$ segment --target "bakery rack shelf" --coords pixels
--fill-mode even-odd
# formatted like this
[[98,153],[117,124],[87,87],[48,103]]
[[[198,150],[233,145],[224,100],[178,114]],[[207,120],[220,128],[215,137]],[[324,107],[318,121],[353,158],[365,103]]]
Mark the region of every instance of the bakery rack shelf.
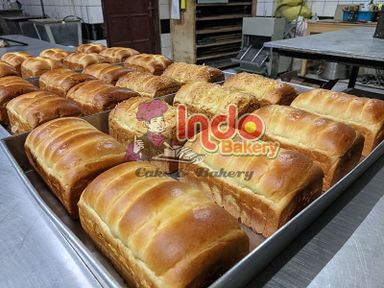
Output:
[[233,39],[235,40],[220,41],[213,43],[202,44],[198,44],[197,43],[196,48],[200,48],[216,46],[224,45],[228,44],[241,43],[241,39]]
[[220,64],[215,65],[214,59],[218,59],[218,61],[225,62],[227,67],[231,57],[240,51],[241,47],[242,17],[248,17],[255,16],[256,12],[256,0],[248,1],[229,1],[229,3],[216,3],[202,4],[198,3],[194,0],[187,0],[186,9],[181,12],[180,20],[171,20],[171,30],[174,60],[179,62],[196,63],[205,63],[204,60],[211,60],[208,62],[214,66],[220,66]]
[[201,56],[196,58],[197,61],[212,59],[216,58],[220,58],[226,56],[233,56],[239,53],[237,51],[234,51],[230,52],[216,53],[212,55]]
[[220,3],[198,3],[197,2],[196,7],[209,7],[226,6],[247,6],[252,5],[252,2],[250,1],[247,1],[243,2],[238,2]]
[[238,31],[242,31],[242,27],[241,25],[237,25],[235,26],[215,27],[213,27],[206,29],[196,30],[196,34],[198,35],[216,33],[229,32]]
[[226,15],[221,15],[207,16],[197,17],[196,20],[199,21],[219,20],[232,19],[247,17],[249,17],[252,15],[248,14],[230,14]]

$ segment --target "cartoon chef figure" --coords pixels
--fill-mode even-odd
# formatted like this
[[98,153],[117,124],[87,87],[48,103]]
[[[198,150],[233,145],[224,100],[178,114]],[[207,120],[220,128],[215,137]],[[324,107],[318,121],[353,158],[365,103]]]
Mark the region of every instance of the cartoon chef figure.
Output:
[[[163,153],[166,148],[172,148],[172,143],[169,142],[162,133],[166,130],[166,123],[164,118],[164,114],[168,109],[167,105],[159,99],[157,99],[139,104],[137,113],[136,114],[136,118],[138,121],[142,121],[147,131],[140,139],[135,136],[134,141],[129,144],[125,158],[127,161],[148,160]],[[190,160],[193,162],[200,162],[203,158],[199,155],[198,155],[188,148],[183,148],[179,150],[177,157],[180,159]]]

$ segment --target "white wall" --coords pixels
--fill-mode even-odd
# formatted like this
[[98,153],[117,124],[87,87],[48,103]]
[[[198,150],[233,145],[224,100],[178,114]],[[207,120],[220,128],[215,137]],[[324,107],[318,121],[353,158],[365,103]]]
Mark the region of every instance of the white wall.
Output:
[[[360,0],[338,0],[334,1],[330,0],[307,0],[308,7],[312,10],[313,14],[317,13],[318,16],[334,16],[336,10],[337,4],[347,4],[351,3],[356,4],[364,3],[366,1]],[[273,0],[260,0],[257,4],[257,16],[273,16]]]
[[[104,22],[102,13],[101,0],[43,0],[46,15],[55,18],[62,18],[69,15],[74,15],[82,18],[85,23],[94,24],[102,23]],[[19,0],[23,6],[24,12],[33,15],[41,15],[42,13],[40,2],[40,0]]]
[[[172,47],[171,34],[169,33],[161,33],[161,50],[162,54],[170,58],[173,58],[172,51]],[[170,17],[170,1],[168,0],[159,0],[159,12],[160,20],[164,20],[169,19],[166,21],[169,21]]]

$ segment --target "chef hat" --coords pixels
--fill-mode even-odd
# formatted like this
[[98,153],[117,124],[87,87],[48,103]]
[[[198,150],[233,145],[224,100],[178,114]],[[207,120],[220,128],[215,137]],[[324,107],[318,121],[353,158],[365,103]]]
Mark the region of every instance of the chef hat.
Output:
[[156,99],[149,102],[146,102],[139,104],[138,109],[138,113],[137,111],[136,116],[137,120],[142,121],[149,121],[153,118],[161,116],[168,110],[168,107],[161,100],[157,99]]

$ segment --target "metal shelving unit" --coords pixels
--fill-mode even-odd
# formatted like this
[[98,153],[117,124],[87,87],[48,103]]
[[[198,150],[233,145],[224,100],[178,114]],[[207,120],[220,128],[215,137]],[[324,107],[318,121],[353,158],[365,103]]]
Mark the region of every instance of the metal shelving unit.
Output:
[[173,53],[175,61],[181,61],[189,63],[206,64],[220,68],[225,68],[233,65],[230,59],[239,52],[241,47],[242,27],[243,17],[249,17],[255,14],[256,4],[256,0],[251,1],[229,0],[229,3],[196,3],[196,0],[187,0],[187,8],[182,12],[180,20],[171,20],[171,28],[173,47]]

